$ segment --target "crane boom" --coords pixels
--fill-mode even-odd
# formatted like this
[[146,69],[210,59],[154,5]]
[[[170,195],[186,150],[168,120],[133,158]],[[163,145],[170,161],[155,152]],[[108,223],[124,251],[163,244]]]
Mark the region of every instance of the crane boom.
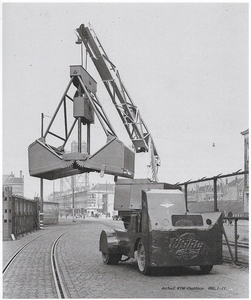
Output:
[[82,24],[76,31],[80,39],[84,45],[98,72],[106,88],[117,111],[130,138],[132,142],[136,152],[149,152],[151,157],[150,160],[150,165],[152,172],[152,181],[158,181],[157,174],[158,170],[158,166],[160,166],[160,159],[151,135],[137,107],[133,102],[126,88],[122,81],[119,73],[115,66],[108,57],[98,38],[93,29]]

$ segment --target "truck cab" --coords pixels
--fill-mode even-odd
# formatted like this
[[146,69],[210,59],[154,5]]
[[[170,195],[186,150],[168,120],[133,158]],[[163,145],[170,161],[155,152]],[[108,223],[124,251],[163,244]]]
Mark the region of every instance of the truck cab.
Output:
[[121,259],[122,255],[131,258],[136,258],[139,272],[143,274],[149,274],[151,269],[157,267],[171,267],[194,266],[200,266],[202,273],[209,273],[214,265],[222,263],[222,220],[220,212],[197,213],[190,213],[186,211],[185,201],[183,192],[178,189],[149,189],[141,190],[140,200],[141,204],[140,208],[129,211],[120,211],[125,228],[124,230],[102,231],[100,238],[100,248],[104,263],[111,264],[117,264]]

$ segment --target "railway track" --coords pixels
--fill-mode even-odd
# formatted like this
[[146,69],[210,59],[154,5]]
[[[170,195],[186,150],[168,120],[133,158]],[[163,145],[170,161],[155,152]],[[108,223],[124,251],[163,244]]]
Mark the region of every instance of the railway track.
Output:
[[[67,289],[64,283],[57,258],[57,246],[59,242],[61,237],[65,235],[68,231],[62,233],[58,236],[57,237],[52,244],[51,249],[50,256],[51,266],[54,282],[54,284],[58,298],[62,299],[63,298],[69,298],[68,296]],[[14,261],[18,259],[20,253],[24,251],[27,247],[28,246],[40,239],[46,235],[54,233],[58,231],[59,230],[56,230],[45,234],[43,234],[29,241],[20,247],[12,256],[7,262],[4,266],[2,271],[3,277],[6,275],[11,266]]]
[[51,261],[53,276],[58,298],[69,298],[66,289],[66,287],[63,280],[61,275],[60,272],[59,266],[56,253],[57,251],[57,246],[60,239],[63,235],[67,233],[66,231],[65,233],[61,234],[54,242],[51,249]]
[[47,233],[42,235],[41,235],[35,238],[21,246],[12,256],[7,262],[3,268],[2,275],[3,273],[3,276],[6,274],[10,266],[13,262],[24,249],[29,245],[38,239],[42,237],[47,234],[49,233]]

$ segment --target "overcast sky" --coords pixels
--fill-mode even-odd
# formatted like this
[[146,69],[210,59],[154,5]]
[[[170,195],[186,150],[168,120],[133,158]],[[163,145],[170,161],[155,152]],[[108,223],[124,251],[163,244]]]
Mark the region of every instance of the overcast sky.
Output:
[[[75,44],[76,38],[75,29],[81,25],[90,22],[110,59],[118,69],[123,81],[154,139],[161,161],[158,180],[172,183],[233,172],[244,167],[244,139],[240,132],[248,129],[248,4],[236,3],[91,3],[3,3],[3,174],[13,173],[18,176],[21,169],[25,177],[25,196],[31,198],[39,193],[39,179],[30,177],[28,169],[28,146],[40,136],[41,128],[41,113],[52,117],[70,79],[69,66],[81,63],[80,46]],[[88,70],[98,82],[98,96],[120,139],[129,147],[130,142],[123,126],[99,77],[89,61]],[[136,177],[147,177],[145,158],[137,155],[136,166]],[[91,141],[94,149],[104,135],[97,120],[93,130],[99,132]],[[90,175],[90,181],[113,182],[113,177],[107,174],[102,180],[99,176]],[[46,180],[44,196],[52,192],[52,182]],[[45,116],[44,127],[48,126],[50,118]]]

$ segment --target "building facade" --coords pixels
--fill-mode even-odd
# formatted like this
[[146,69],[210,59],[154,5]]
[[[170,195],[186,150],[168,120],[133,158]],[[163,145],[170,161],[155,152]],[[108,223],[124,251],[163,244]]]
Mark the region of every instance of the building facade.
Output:
[[87,207],[87,215],[90,216],[100,214],[112,216],[113,212],[114,198],[114,189],[115,185],[110,183],[104,184],[100,184],[98,183],[92,187],[88,193],[89,195],[89,201]]
[[24,176],[22,175],[22,171],[20,171],[20,177],[16,177],[11,171],[11,174],[9,175],[3,175],[3,188],[6,187],[11,187],[12,189],[12,193],[17,195],[24,196]]

